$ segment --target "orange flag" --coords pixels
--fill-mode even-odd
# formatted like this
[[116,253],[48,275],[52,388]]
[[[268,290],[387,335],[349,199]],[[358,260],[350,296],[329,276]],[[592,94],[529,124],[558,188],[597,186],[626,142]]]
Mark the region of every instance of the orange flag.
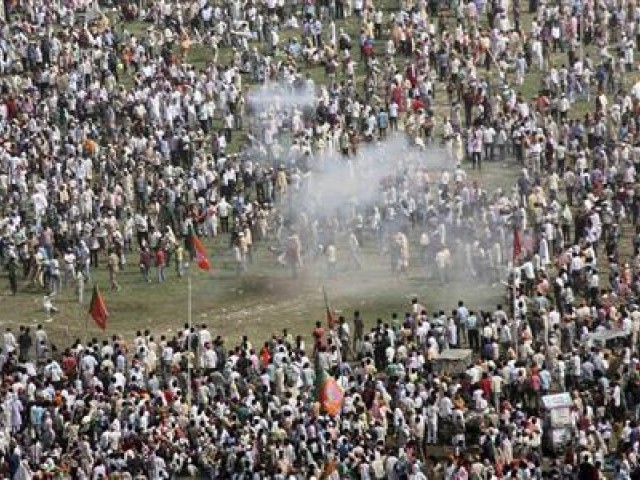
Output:
[[320,392],[320,402],[324,411],[328,414],[335,417],[340,413],[344,399],[344,394],[342,389],[334,378],[327,375],[321,385]]
[[197,264],[200,269],[205,271],[209,271],[211,267],[209,259],[205,248],[200,239],[196,236],[192,234],[192,240],[196,255],[195,259]]
[[106,330],[109,314],[106,308],[106,305],[97,285],[95,285],[93,291],[92,297],[88,314],[91,316],[98,327],[103,330]]

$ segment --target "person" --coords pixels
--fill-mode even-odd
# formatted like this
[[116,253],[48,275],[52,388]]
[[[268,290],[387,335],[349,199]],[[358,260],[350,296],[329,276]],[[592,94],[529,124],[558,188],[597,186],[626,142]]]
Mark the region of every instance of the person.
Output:
[[149,283],[151,281],[149,275],[151,264],[152,259],[148,247],[145,245],[143,245],[140,250],[139,255],[139,265],[140,271],[145,282]]
[[6,265],[6,268],[8,275],[10,290],[12,295],[16,295],[18,290],[17,279],[17,271],[18,267],[15,256],[10,256],[8,261]]
[[340,315],[338,323],[338,338],[340,342],[341,349],[343,356],[344,360],[354,359],[354,353],[351,347],[351,336],[349,326],[344,317]]
[[337,250],[334,244],[328,244],[325,250],[326,266],[326,279],[336,279],[338,274],[337,265]]
[[61,283],[65,286],[76,279],[76,265],[77,261],[76,256],[72,249],[68,248],[63,257],[64,271],[64,275]]
[[482,162],[483,141],[482,132],[480,129],[476,129],[471,132],[470,139],[470,150],[473,169],[481,170]]
[[359,270],[362,268],[362,262],[360,256],[360,244],[355,233],[356,232],[351,232],[348,239],[349,247],[350,258],[351,262],[356,269]]
[[58,255],[56,252],[49,261],[48,270],[49,278],[48,282],[50,295],[54,296],[60,292],[61,286],[60,264],[59,263]]
[[292,278],[297,278],[299,269],[303,266],[303,262],[301,252],[301,243],[298,235],[294,230],[288,237],[286,242],[285,259],[285,263],[291,267]]
[[325,343],[325,331],[322,326],[321,322],[316,322],[315,327],[312,332],[312,336],[314,340],[314,352],[316,353],[320,352],[323,348]]
[[435,262],[437,267],[439,279],[441,284],[446,284],[449,280],[449,270],[451,267],[451,254],[447,246],[443,244],[438,252],[437,251]]
[[85,280],[85,274],[79,269],[76,273],[76,279],[75,277],[76,282],[77,300],[79,305],[83,305],[84,303]]
[[30,327],[20,327],[20,333],[18,337],[19,353],[19,362],[26,363],[30,358],[31,353],[31,349],[33,342],[30,331]]
[[7,327],[3,336],[3,351],[6,354],[11,354],[15,353],[18,348],[18,344],[16,339],[10,327]]
[[44,358],[48,349],[48,336],[42,325],[37,325],[35,335],[36,358],[39,361]]
[[156,269],[156,274],[158,283],[162,283],[166,281],[165,272],[167,257],[164,248],[158,247],[155,252],[155,258],[154,258]]
[[119,270],[119,266],[120,260],[117,254],[112,250],[108,251],[107,265],[109,277],[109,285],[111,291],[120,291],[121,288],[117,281],[117,275]]
[[177,277],[182,277],[184,274],[184,248],[178,244],[175,249],[174,254],[175,269]]
[[225,197],[223,196],[217,206],[217,213],[220,219],[221,230],[224,234],[229,232],[229,226],[230,206]]
[[458,326],[458,334],[460,341],[466,344],[470,343],[468,339],[468,333],[469,327],[468,320],[470,313],[466,306],[464,305],[464,301],[460,300],[458,303],[458,308],[453,312],[453,316]]
[[395,243],[395,247],[397,250],[397,265],[394,269],[399,273],[404,273],[408,272],[410,255],[409,250],[409,245],[407,236],[402,232],[397,232],[394,238]]
[[360,351],[361,344],[364,338],[364,321],[359,311],[355,311],[353,317],[354,328],[353,341],[353,351],[357,356]]
[[238,237],[234,243],[233,249],[234,253],[234,257],[236,265],[236,274],[240,275],[246,272],[246,248],[243,241],[243,237]]
[[247,263],[252,264],[253,262],[253,251],[254,247],[252,231],[248,224],[244,224],[242,231],[242,238],[243,246],[245,253]]
[[468,342],[469,347],[475,352],[480,352],[480,327],[479,323],[478,318],[474,311],[470,311],[466,322]]

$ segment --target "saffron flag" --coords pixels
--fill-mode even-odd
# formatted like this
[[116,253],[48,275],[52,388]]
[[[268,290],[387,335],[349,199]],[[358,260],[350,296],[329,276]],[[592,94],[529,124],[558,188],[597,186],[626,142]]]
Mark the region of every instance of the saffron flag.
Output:
[[319,376],[319,400],[323,411],[328,414],[335,417],[340,413],[344,399],[344,393],[342,389],[335,379],[327,374],[327,372],[323,370]]
[[209,271],[211,267],[210,264],[205,247],[200,240],[196,235],[192,235],[192,242],[196,253],[195,259],[197,264],[200,269],[205,271]]
[[522,251],[522,246],[519,232],[517,228],[514,229],[513,248],[513,261],[515,265],[516,260],[520,255]]
[[93,291],[89,311],[89,315],[91,316],[98,327],[103,330],[106,330],[107,325],[107,321],[109,316],[104,299],[97,285],[95,285]]
[[330,307],[327,294],[325,289],[323,286],[323,292],[326,311],[326,317],[327,327],[332,331],[335,326],[336,322],[332,311]]

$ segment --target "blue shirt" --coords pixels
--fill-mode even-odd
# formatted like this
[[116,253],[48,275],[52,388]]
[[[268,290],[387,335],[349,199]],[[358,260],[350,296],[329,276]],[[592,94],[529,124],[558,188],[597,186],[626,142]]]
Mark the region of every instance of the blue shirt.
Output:
[[388,127],[388,114],[384,111],[382,111],[378,113],[378,121],[379,127],[383,129]]
[[457,309],[457,313],[460,321],[460,324],[468,327],[468,321],[469,313],[468,309],[464,306],[462,306]]

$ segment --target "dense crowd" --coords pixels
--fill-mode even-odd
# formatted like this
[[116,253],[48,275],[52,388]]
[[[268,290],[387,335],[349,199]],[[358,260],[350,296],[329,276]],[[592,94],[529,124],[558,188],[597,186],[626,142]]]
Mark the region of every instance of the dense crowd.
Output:
[[[6,478],[169,478],[183,476],[242,479],[387,479],[602,478],[605,472],[619,480],[637,478],[640,401],[638,334],[640,330],[640,196],[637,179],[640,157],[640,95],[634,51],[640,44],[640,7],[626,0],[549,3],[502,0],[446,3],[404,0],[391,8],[362,0],[227,2],[64,3],[22,1],[4,2],[4,21],[0,23],[0,230],[0,256],[14,296],[43,291],[48,312],[57,293],[76,288],[79,303],[96,270],[108,270],[110,289],[117,295],[121,270],[140,268],[141,282],[164,282],[182,274],[196,254],[193,238],[225,236],[239,276],[249,269],[260,243],[297,277],[313,262],[324,262],[329,281],[348,268],[367,269],[361,246],[372,241],[395,275],[419,268],[428,282],[448,283],[469,277],[505,290],[504,306],[482,311],[471,305],[421,305],[418,298],[392,318],[365,318],[359,313],[308,332],[281,332],[259,345],[226,343],[205,325],[186,326],[176,335],[160,336],[151,331],[56,347],[42,327],[5,330],[1,353],[0,469]],[[570,393],[569,438],[561,452],[552,450],[544,403],[550,393]],[[489,191],[482,180],[488,165],[519,169],[515,185]],[[319,394],[327,374],[336,380],[345,396],[338,415],[328,414]],[[441,370],[439,360],[470,350],[462,371]]]

